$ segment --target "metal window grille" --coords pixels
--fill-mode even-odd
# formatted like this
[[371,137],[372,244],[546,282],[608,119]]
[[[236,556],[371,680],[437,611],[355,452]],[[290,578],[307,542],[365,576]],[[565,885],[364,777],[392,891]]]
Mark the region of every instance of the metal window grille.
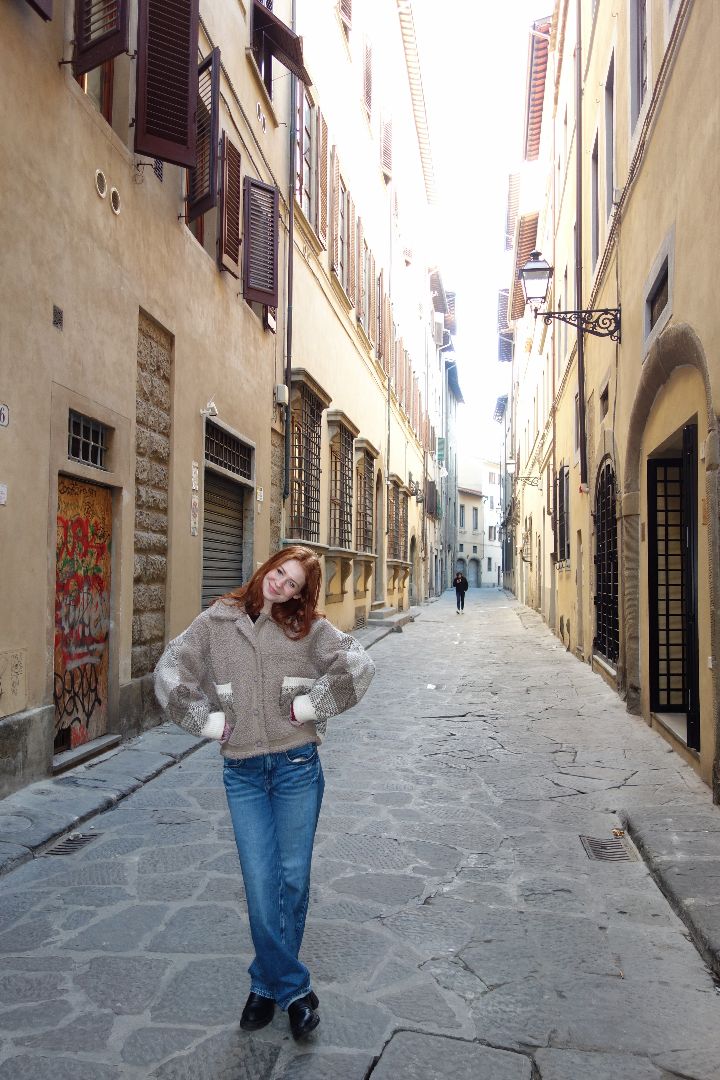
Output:
[[391,483],[388,488],[388,503],[387,507],[388,519],[388,559],[400,559],[400,553],[399,547],[400,527],[399,489],[397,483]]
[[357,489],[356,544],[357,551],[369,552],[373,550],[374,521],[373,516],[374,474],[374,461],[368,451],[364,451],[361,459],[358,465],[356,477]]
[[637,68],[638,90],[638,109],[644,100],[647,90],[647,19],[646,0],[637,0],[636,18],[637,46]]
[[68,458],[86,464],[102,469],[106,469],[106,458],[108,446],[108,429],[100,422],[70,410],[68,426]]
[[556,548],[558,561],[565,561],[570,559],[569,498],[569,466],[562,466],[559,470],[557,478],[556,504],[557,508],[556,520],[557,524],[557,539]]
[[619,653],[618,563],[616,505],[616,479],[611,463],[607,462],[602,469],[597,487],[595,517],[596,543],[595,568],[596,572],[596,591],[595,595],[596,623],[595,649],[612,663],[616,663]]
[[338,432],[333,438],[330,447],[330,546],[350,548],[352,539],[353,451],[353,435],[344,425],[340,425]]
[[292,412],[291,431],[292,470],[290,524],[291,534],[294,538],[319,542],[320,501],[320,460],[322,404],[319,398],[305,386],[301,384],[299,392],[299,407]]
[[402,492],[399,497],[399,523],[400,559],[407,561],[408,557],[408,493]]
[[248,480],[252,478],[251,467],[252,448],[244,443],[238,438],[217,425],[208,420],[206,424],[205,435],[205,459],[227,470]]
[[650,638],[650,688],[652,709],[665,712],[684,712],[686,708],[686,640],[684,610],[685,588],[682,529],[682,504],[683,500],[682,463],[679,459],[657,460],[648,461],[648,478]]

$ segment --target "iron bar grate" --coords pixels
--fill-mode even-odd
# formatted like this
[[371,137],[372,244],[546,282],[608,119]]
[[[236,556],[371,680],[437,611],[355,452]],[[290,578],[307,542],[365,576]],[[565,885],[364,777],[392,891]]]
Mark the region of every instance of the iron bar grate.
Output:
[[91,834],[73,833],[65,837],[52,847],[43,852],[41,857],[48,856],[58,856],[71,855],[85,846],[89,843],[97,838],[100,834],[96,833]]
[[589,858],[598,861],[635,861],[636,857],[632,849],[628,846],[623,837],[597,838],[581,835],[580,840]]

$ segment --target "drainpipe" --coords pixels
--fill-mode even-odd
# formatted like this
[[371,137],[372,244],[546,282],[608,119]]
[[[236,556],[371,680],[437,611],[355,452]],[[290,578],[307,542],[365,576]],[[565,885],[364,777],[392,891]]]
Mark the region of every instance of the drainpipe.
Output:
[[[582,55],[581,14],[582,0],[576,0],[577,35],[576,50],[576,240],[575,261],[576,283],[576,310],[580,311],[583,307],[582,288],[583,216],[582,181],[582,141],[583,137],[582,114]],[[577,329],[578,406],[579,419],[580,485],[588,485],[587,464],[585,388],[584,339],[580,320]]]
[[[285,382],[288,389],[288,403],[285,408],[285,438],[283,502],[287,500],[290,494],[291,428],[291,405],[290,401],[292,357],[294,252],[295,154],[297,106],[297,76],[290,74],[290,100],[288,206],[289,212],[288,231],[286,326],[286,349]],[[296,0],[292,0],[291,21],[291,28],[294,33],[296,29]]]

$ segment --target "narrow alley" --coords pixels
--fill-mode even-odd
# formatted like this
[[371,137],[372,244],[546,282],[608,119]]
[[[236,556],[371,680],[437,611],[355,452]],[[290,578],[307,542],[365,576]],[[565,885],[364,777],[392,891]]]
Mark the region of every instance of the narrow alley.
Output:
[[313,868],[313,890],[303,953],[320,1000],[321,1025],[308,1041],[296,1045],[280,1012],[269,1027],[251,1036],[238,1030],[252,948],[216,745],[204,745],[80,829],[97,837],[71,854],[33,858],[3,876],[0,892],[1,1080],[301,1080],[590,1080],[717,1080],[720,1075],[720,996],[709,970],[626,835],[627,860],[590,859],[580,837],[609,841],[633,814],[648,820],[672,810],[714,815],[709,788],[586,666],[574,659],[534,613],[496,589],[470,589],[464,616],[455,613],[454,593],[422,608],[420,618],[372,646],[377,676],[362,705],[330,726],[322,754],[327,784]]

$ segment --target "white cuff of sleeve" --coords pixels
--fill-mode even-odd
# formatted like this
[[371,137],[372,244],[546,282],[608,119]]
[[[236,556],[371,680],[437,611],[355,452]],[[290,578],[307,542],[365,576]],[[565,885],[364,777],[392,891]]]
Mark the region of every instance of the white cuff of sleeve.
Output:
[[202,737],[220,740],[223,734],[225,725],[225,713],[221,711],[210,712],[201,732]]
[[308,694],[304,694],[296,697],[292,703],[294,715],[296,723],[304,724],[309,721],[313,721],[319,719]]

